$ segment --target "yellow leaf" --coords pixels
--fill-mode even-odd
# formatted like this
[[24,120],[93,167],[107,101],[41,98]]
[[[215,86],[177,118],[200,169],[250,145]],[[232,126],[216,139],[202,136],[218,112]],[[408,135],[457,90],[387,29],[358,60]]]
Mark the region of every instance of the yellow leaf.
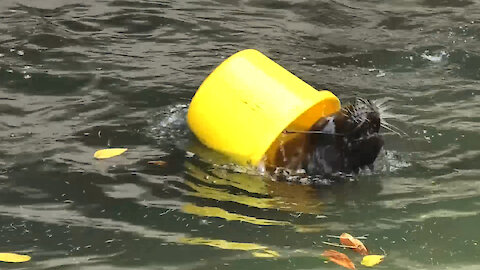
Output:
[[383,261],[383,260],[385,256],[383,255],[366,255],[368,256],[364,256],[361,262],[362,265],[369,267],[375,266],[376,265]]
[[21,255],[13,253],[0,253],[0,261],[14,263],[22,262],[26,262],[30,260],[31,258],[30,256],[26,255]]
[[94,153],[94,157],[97,159],[105,159],[120,155],[127,151],[127,148],[108,148],[110,149],[105,149],[99,150]]

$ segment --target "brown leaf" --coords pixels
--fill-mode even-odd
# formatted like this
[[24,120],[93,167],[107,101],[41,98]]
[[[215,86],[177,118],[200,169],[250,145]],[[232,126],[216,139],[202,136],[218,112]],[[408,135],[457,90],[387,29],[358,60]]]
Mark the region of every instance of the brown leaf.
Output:
[[348,246],[358,253],[362,255],[368,255],[368,251],[364,244],[359,240],[355,238],[351,235],[347,233],[342,233],[344,234],[340,235],[340,241],[343,245]]
[[148,164],[151,164],[160,166],[164,166],[168,163],[167,162],[159,160],[157,161],[148,161]]
[[334,250],[326,250],[320,255],[335,263],[348,269],[354,270],[356,269],[354,264],[348,257],[348,256],[342,253],[338,252]]

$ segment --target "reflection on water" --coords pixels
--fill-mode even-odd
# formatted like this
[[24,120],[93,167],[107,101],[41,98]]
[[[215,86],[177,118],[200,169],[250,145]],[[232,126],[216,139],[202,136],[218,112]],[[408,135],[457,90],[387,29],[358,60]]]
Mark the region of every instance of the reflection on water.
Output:
[[[0,228],[1,252],[27,253],[33,260],[25,265],[1,265],[0,268],[65,269],[227,269],[339,269],[336,265],[323,263],[318,256],[325,247],[322,243],[326,236],[349,232],[355,235],[369,234],[366,244],[373,253],[388,253],[387,259],[379,267],[391,269],[478,269],[480,256],[477,234],[479,195],[479,110],[477,93],[480,63],[478,2],[473,1],[433,0],[393,1],[216,1],[138,1],[0,0]],[[202,80],[226,57],[244,48],[258,49],[316,88],[332,90],[344,103],[358,96],[378,102],[383,118],[409,135],[385,134],[385,149],[374,174],[362,174],[355,181],[320,187],[273,181],[248,168],[235,166],[227,159],[199,145],[186,126],[184,118],[189,101]],[[106,147],[125,147],[129,149],[123,156],[98,162],[92,158],[94,151]],[[167,162],[161,166],[147,163],[156,160]]]
[[203,217],[215,217],[224,219],[228,221],[234,221],[247,222],[252,224],[261,225],[287,225],[290,223],[280,221],[261,219],[256,218],[238,214],[230,213],[220,208],[214,207],[207,207],[203,206],[203,207],[196,206],[192,204],[187,204],[182,207],[182,210],[186,213]]
[[197,192],[191,193],[190,194],[197,197],[213,199],[219,201],[228,201],[262,209],[279,209],[285,211],[309,213],[310,214],[321,214],[321,204],[316,199],[316,189],[312,186],[293,185],[285,182],[275,182],[268,178],[256,175],[232,172],[227,169],[221,168],[214,168],[207,173],[199,168],[190,163],[186,163],[187,173],[192,176],[197,184],[188,181],[184,183]]
[[[321,203],[315,199],[315,188],[311,186],[294,185],[283,182],[274,182],[270,179],[254,174],[245,173],[245,169],[234,165],[230,166],[213,166],[208,171],[187,161],[185,165],[187,177],[184,183],[194,191],[187,195],[216,201],[215,207],[207,206],[200,206],[189,202],[181,207],[183,212],[203,218],[219,218],[225,220],[264,226],[274,226],[289,227],[298,232],[310,232],[318,230],[318,226],[296,224],[286,220],[280,220],[260,218],[262,212],[269,211],[285,211],[290,212],[294,215],[303,214],[314,214],[321,218]],[[227,239],[207,239],[201,238],[185,238],[180,241],[185,244],[204,245],[225,249],[255,251],[251,253],[256,257],[276,257],[280,256],[277,252],[269,249],[261,244],[253,243],[232,242]],[[227,203],[233,203],[242,207],[233,207]],[[203,156],[211,150],[203,149]],[[239,212],[233,213],[226,209],[232,209]],[[243,172],[237,171],[243,169]]]
[[222,249],[234,250],[251,251],[255,251],[251,253],[256,257],[278,257],[279,255],[278,253],[272,250],[267,249],[267,247],[251,243],[244,243],[230,242],[223,240],[217,240],[198,238],[185,238],[180,240],[183,243],[194,245],[202,245],[214,247]]

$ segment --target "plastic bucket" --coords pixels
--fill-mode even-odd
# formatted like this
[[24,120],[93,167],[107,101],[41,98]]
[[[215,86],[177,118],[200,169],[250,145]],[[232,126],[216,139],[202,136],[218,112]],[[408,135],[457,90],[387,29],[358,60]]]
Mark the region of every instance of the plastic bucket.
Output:
[[187,116],[188,125],[200,141],[207,146],[229,156],[239,163],[244,164],[258,165],[271,146],[278,147],[279,143],[274,143],[279,136],[285,129],[298,130],[308,130],[319,118],[340,110],[340,103],[337,97],[328,91],[318,91],[258,51],[251,49],[238,52],[224,61],[206,78],[197,91],[191,102]]

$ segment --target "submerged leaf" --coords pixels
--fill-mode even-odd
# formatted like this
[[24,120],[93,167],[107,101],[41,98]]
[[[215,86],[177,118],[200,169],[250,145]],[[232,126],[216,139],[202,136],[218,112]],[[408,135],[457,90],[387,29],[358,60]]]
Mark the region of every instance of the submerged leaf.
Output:
[[120,155],[127,151],[127,148],[108,148],[110,149],[105,149],[99,150],[94,153],[94,157],[97,159],[105,159]]
[[167,165],[167,162],[159,160],[157,161],[148,161],[148,164],[156,165],[160,166],[164,166]]
[[368,256],[364,256],[361,262],[361,264],[365,266],[370,267],[374,266],[382,262],[385,256],[383,255],[366,255]]
[[356,269],[354,264],[348,257],[348,256],[342,253],[338,252],[334,250],[326,250],[320,255],[335,263],[348,269],[354,270]]
[[31,258],[30,256],[26,255],[21,255],[13,253],[0,253],[0,261],[4,262],[17,263],[22,262],[26,262],[30,260]]
[[342,233],[344,234],[340,235],[340,241],[343,245],[348,246],[358,253],[362,255],[368,255],[368,251],[364,244],[362,242],[351,235],[347,233]]

